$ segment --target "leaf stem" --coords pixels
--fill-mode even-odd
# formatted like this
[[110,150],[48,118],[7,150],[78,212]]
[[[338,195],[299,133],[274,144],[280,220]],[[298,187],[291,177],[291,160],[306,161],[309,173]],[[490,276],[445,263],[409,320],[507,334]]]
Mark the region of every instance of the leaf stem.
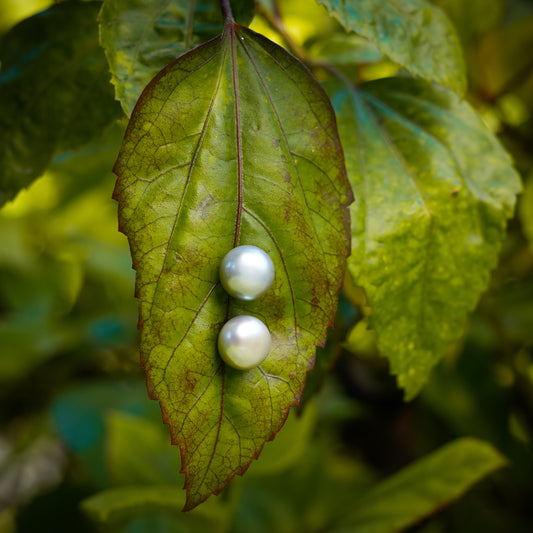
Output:
[[268,24],[276,31],[280,34],[292,52],[304,63],[309,63],[310,61],[304,49],[297,43],[294,40],[287,31],[278,7],[277,2],[274,2],[274,13],[272,14],[259,3],[257,5],[256,12],[263,16]]
[[234,22],[234,20],[230,3],[230,0],[221,0],[220,2],[222,14],[225,21],[228,22]]
[[196,0],[191,0],[190,2],[189,13],[186,30],[185,39],[185,50],[189,50],[191,46],[192,36],[194,21],[194,13],[196,6]]

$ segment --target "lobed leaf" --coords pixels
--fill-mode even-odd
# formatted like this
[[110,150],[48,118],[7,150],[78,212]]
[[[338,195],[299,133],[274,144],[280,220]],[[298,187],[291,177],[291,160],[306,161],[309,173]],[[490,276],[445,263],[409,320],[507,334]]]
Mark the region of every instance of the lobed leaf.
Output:
[[[313,365],[316,345],[324,345],[327,326],[332,324],[349,246],[347,205],[351,200],[333,111],[326,95],[302,64],[284,50],[258,34],[229,22],[222,35],[181,56],[149,83],[134,111],[115,168],[118,178],[114,196],[119,202],[120,229],[128,236],[137,277],[136,293],[140,301],[141,353],[151,396],[159,400],[174,442],[180,445],[188,495],[186,511],[215,493],[219,493],[235,474],[242,474],[260,453],[265,441],[272,439],[284,423],[290,406],[299,402],[307,372]],[[217,280],[220,260],[233,246],[254,243],[272,256],[277,276],[269,293],[253,303],[230,300]],[[237,371],[224,365],[215,348],[220,328],[232,315],[253,314],[265,322],[272,335],[271,353],[260,367],[247,371]]]
[[[99,17],[101,41],[106,53],[112,75],[116,96],[129,117],[143,89],[161,69],[187,50],[220,34],[223,24],[219,0],[105,0]],[[254,7],[252,0],[234,0],[235,19],[246,24],[251,20]]]
[[348,261],[348,267],[355,283],[365,289],[371,308],[371,324],[377,332],[379,350],[390,359],[392,370],[409,399],[415,396],[426,380],[432,367],[450,344],[458,340],[463,333],[466,314],[474,308],[496,263],[507,220],[512,213],[520,182],[507,154],[466,102],[462,102],[454,93],[418,80],[397,78],[376,81],[361,86],[361,91],[338,86],[332,92],[349,175],[358,203],[352,206],[352,254]]
[[83,144],[101,132],[103,128],[118,117],[120,109],[113,99],[113,91],[108,79],[108,69],[104,54],[99,46],[96,19],[101,2],[80,2],[72,1],[55,5],[15,26],[1,41],[0,58],[2,69],[0,76],[0,205],[13,198],[19,191],[42,173],[57,153]]
[[461,438],[443,447],[413,464],[367,491],[365,495],[357,501],[347,517],[342,520],[342,525],[333,529],[334,533],[354,532],[363,533],[388,533],[392,531],[399,531],[417,522],[451,501],[459,497],[475,483],[498,468],[505,466],[507,460],[489,444],[473,438]]
[[443,84],[462,94],[466,88],[466,80],[465,67],[460,42],[453,25],[442,11],[424,0],[330,0],[317,0],[349,31],[353,31],[373,42],[383,54],[402,66],[414,75]]

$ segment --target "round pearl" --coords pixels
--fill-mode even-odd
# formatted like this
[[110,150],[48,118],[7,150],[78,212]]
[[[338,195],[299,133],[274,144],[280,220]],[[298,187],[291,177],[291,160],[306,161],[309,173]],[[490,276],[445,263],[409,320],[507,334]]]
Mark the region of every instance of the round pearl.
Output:
[[267,253],[258,247],[251,245],[244,245],[231,249],[223,259],[220,268],[220,280],[225,290],[233,297],[243,300],[253,300],[258,298],[267,292],[273,282],[275,273],[273,262]]
[[229,320],[222,328],[218,337],[218,346],[219,352],[222,358],[226,363],[234,368],[241,370],[246,370],[254,368],[261,364],[267,356],[270,350],[271,344],[271,338],[269,330],[262,321],[252,316],[244,315],[240,315]]

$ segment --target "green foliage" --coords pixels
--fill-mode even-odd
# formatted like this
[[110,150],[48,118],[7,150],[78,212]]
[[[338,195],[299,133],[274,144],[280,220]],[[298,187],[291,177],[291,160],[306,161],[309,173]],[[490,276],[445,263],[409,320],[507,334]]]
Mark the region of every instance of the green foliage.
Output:
[[104,55],[98,44],[98,32],[95,22],[100,2],[66,2],[55,6],[22,22],[8,33],[0,43],[1,74],[0,79],[0,206],[15,196],[17,192],[43,173],[56,153],[85,144],[119,116],[108,82],[108,69]]
[[[377,1],[235,0],[221,7],[217,0],[91,1],[5,0],[0,8],[0,205],[0,267],[0,532],[167,533],[191,531],[316,533],[328,531],[529,533],[533,462],[533,337],[531,326],[533,291],[533,80],[531,54],[533,7],[520,0],[413,0]],[[231,300],[218,283],[219,259],[237,243],[257,244],[270,252],[276,267],[275,285],[257,303]],[[229,317],[240,314],[260,316],[272,333],[273,351],[261,366],[245,373],[225,367],[216,350],[217,333]],[[117,230],[113,167],[116,161],[120,227],[130,244]],[[140,369],[132,257],[140,306]],[[521,174],[525,189],[513,214]]]
[[187,50],[217,35],[221,31],[222,19],[218,3],[213,0],[170,2],[163,0],[142,1],[132,2],[128,0],[112,0],[104,2],[99,16],[101,41],[108,59],[117,98],[121,103],[125,112],[130,115],[142,91],[151,79],[168,63]]
[[401,530],[433,512],[440,506],[449,501],[458,497],[474,483],[489,473],[505,464],[505,460],[492,446],[480,441],[465,438],[453,442],[422,459],[381,483],[376,485],[357,501],[339,527],[334,529],[336,533],[356,531],[362,533],[384,533]]
[[383,53],[415,75],[450,87],[461,94],[465,91],[466,82],[462,52],[455,29],[443,12],[425,0],[399,0],[392,2],[385,0],[318,0],[336,17],[346,30],[355,32],[373,42]]
[[507,220],[512,214],[516,194],[520,189],[520,181],[506,153],[469,106],[454,94],[421,81],[397,78],[381,80],[363,85],[358,89],[342,86],[332,92],[332,101],[337,113],[341,138],[345,150],[348,173],[358,202],[352,208],[352,254],[347,263],[355,284],[364,288],[372,311],[370,322],[377,334],[380,351],[390,359],[392,370],[409,399],[415,396],[427,379],[431,368],[442,356],[447,347],[461,337],[466,313],[473,309],[486,286],[490,272],[496,263]]

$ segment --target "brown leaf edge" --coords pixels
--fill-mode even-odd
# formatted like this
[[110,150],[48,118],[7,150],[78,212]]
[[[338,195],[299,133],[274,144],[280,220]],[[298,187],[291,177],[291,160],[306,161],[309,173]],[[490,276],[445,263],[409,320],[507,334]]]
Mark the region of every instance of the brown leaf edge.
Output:
[[[299,405],[305,388],[307,373],[315,367],[316,353],[311,359],[305,374],[303,386],[290,404],[283,411],[283,416],[279,427],[263,442],[255,456],[250,459],[241,469],[236,471],[228,478],[223,486],[213,491],[200,501],[193,503],[189,502],[189,471],[184,460],[184,453],[185,445],[172,435],[172,426],[166,411],[160,400],[155,394],[148,382],[148,376],[145,370],[145,364],[141,355],[141,365],[145,374],[147,390],[150,399],[158,401],[161,411],[163,423],[168,426],[172,445],[178,445],[180,452],[181,469],[178,473],[186,475],[183,489],[187,491],[186,503],[181,512],[190,511],[205,501],[211,495],[219,495],[236,475],[243,476],[253,461],[258,459],[266,442],[272,441],[285,423],[291,408]],[[335,111],[327,94],[308,67],[289,51],[283,48],[284,52],[290,55],[308,75],[310,80],[322,95],[324,103],[330,110],[338,143],[339,152],[342,157],[342,176],[345,180],[347,185],[347,202],[344,209],[344,230],[346,245],[344,272],[346,271],[346,261],[351,253],[351,220],[349,206],[354,200],[353,192],[347,177],[344,156],[344,151],[338,133]],[[188,50],[162,68],[143,90],[133,110],[124,136],[124,140],[129,137],[129,133],[135,121],[136,109],[144,102],[152,86],[157,83],[167,70],[183,58],[190,54],[194,54],[197,48],[223,38],[225,33],[237,34],[242,26],[232,20],[227,20],[222,33],[215,37]],[[324,348],[327,338],[327,330],[334,327],[336,313],[334,313],[326,326],[320,343],[314,346],[318,348]],[[120,176],[117,171],[116,162],[112,170],[118,178],[111,198],[118,202]],[[343,284],[344,275],[339,277],[340,281],[338,286],[333,289],[338,303],[338,296]],[[127,233],[120,219],[118,225],[118,231],[128,237]],[[132,268],[137,272],[136,264],[130,245],[130,254],[132,258]],[[139,313],[137,329],[142,330],[143,323]],[[246,28],[250,33],[264,37],[250,29]],[[225,373],[225,365],[221,371]],[[228,294],[228,303],[231,298]],[[137,292],[134,297],[138,297]]]

